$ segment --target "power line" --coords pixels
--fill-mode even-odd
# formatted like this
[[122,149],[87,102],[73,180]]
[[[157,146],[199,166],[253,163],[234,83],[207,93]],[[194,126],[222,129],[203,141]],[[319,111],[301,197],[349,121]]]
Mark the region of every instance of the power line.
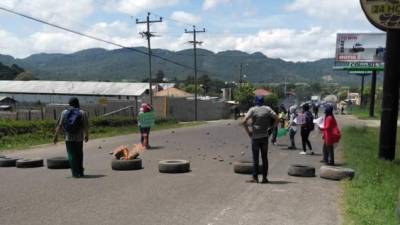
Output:
[[[9,9],[6,8],[0,5],[0,10],[2,10],[12,14],[20,16],[25,18],[31,20],[62,30],[81,36],[101,42],[125,49],[130,50],[137,53],[145,55],[150,55],[146,52],[132,47],[129,47],[107,40],[88,34],[70,29],[57,24],[48,22],[42,19],[40,19]],[[186,69],[193,70],[194,70],[194,68],[190,66],[186,65],[156,54],[151,54],[152,57],[156,58],[169,63]],[[216,74],[208,71],[202,70],[197,70],[200,72],[218,77]]]
[[[66,28],[56,24],[48,22],[44,20],[40,19],[9,9],[0,6],[0,10],[2,10],[31,20],[62,30],[91,39],[101,42],[102,42],[115,46],[133,51],[141,54],[148,55],[146,52],[136,49],[132,47],[128,47],[114,42],[110,41],[91,35],[81,32],[73,30],[69,28]],[[193,69],[192,67],[182,64],[161,56],[152,54],[154,55],[151,55],[156,58],[160,59],[175,65],[180,66],[187,69]]]

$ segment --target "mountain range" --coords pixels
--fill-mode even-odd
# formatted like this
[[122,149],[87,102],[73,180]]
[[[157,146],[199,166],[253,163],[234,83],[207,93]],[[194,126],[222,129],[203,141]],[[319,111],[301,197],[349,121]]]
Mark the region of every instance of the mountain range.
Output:
[[[148,77],[148,57],[145,53],[148,49],[141,47],[136,48],[107,50],[99,48],[88,49],[69,54],[49,54],[45,53],[35,54],[23,59],[18,59],[8,55],[0,55],[0,63],[9,66],[15,64],[30,72],[40,80],[74,80],[97,81],[101,80],[114,81],[128,80],[133,81],[140,81]],[[259,83],[282,83],[285,79],[290,83],[303,82],[324,82],[323,76],[331,78],[333,82],[345,85],[355,86],[359,84],[359,78],[340,71],[333,71],[334,58],[323,59],[311,62],[292,62],[268,57],[260,52],[250,54],[236,50],[224,51],[216,53],[203,49],[197,49],[197,57],[198,75],[206,74],[211,78],[230,82],[239,80],[240,67],[242,63],[242,74],[245,74],[244,80]],[[193,49],[178,51],[173,51],[161,49],[154,49],[152,63],[153,77],[161,69],[168,79],[184,79],[189,76],[193,76]],[[175,64],[161,59],[160,58],[175,62]]]

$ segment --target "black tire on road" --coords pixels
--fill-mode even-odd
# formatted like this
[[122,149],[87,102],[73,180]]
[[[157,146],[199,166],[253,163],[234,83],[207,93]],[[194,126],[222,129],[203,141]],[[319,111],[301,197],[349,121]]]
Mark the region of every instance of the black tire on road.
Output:
[[0,158],[0,167],[15,167],[16,165],[16,161],[19,159],[15,158]]
[[329,166],[321,166],[320,171],[320,177],[323,178],[333,180],[352,179],[354,176],[355,172],[353,169],[341,167]]
[[305,177],[315,177],[315,168],[310,166],[305,165],[301,165],[295,164],[296,165],[291,165],[288,170],[288,175],[292,176]]
[[[251,162],[247,162],[241,161],[243,162],[234,162],[233,165],[234,171],[235,173],[244,174],[252,174],[253,172],[253,163]],[[259,165],[258,172],[258,174],[261,174],[263,170],[263,169],[262,165]]]
[[164,173],[185,173],[190,171],[190,162],[186,160],[163,160],[159,162],[159,172]]
[[16,161],[16,167],[19,168],[30,168],[41,167],[45,164],[43,164],[43,159],[20,159]]
[[142,165],[142,159],[138,158],[130,160],[125,160],[113,159],[111,162],[111,166],[113,170],[139,170],[143,168]]
[[54,158],[49,158],[46,160],[47,164],[47,168],[50,169],[69,169],[70,167],[70,165],[68,159],[65,157],[52,157]]

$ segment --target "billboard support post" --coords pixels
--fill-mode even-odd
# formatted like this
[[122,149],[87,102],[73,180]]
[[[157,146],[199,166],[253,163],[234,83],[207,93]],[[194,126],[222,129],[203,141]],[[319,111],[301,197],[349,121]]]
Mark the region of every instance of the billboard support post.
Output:
[[360,95],[361,101],[360,99],[360,104],[363,109],[364,106],[364,100],[365,102],[364,97],[364,88],[365,76],[363,73],[361,76],[361,91]]
[[388,30],[387,35],[387,44],[385,62],[385,69],[383,87],[382,109],[381,120],[379,146],[379,158],[386,160],[394,160],[395,158],[398,113],[399,99],[400,64],[398,62],[400,59],[400,30]]
[[374,117],[375,101],[376,90],[376,86],[377,70],[373,70],[372,72],[371,85],[370,102],[369,115],[369,117]]

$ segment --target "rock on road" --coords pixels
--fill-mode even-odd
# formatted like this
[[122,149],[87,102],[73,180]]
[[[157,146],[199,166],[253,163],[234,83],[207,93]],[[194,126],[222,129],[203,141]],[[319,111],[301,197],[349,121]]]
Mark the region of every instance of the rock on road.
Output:
[[[288,142],[285,138],[277,140],[280,146],[270,146],[269,151],[269,184],[250,184],[245,182],[250,176],[233,173],[233,161],[251,158],[250,140],[237,121],[214,121],[195,127],[175,129],[152,132],[150,138],[150,144],[156,148],[142,153],[143,169],[136,171],[113,171],[110,166],[111,156],[107,153],[118,145],[138,143],[139,138],[138,134],[92,140],[84,145],[84,161],[87,177],[80,179],[72,179],[69,170],[49,170],[45,167],[32,169],[0,168],[0,225],[74,225],[78,224],[93,225],[161,224],[166,225],[233,225],[237,224],[282,225],[335,225],[340,223],[338,212],[338,201],[340,189],[338,183],[318,178],[303,178],[287,176],[288,165],[295,163],[303,163],[315,166],[318,172],[322,140],[319,133],[315,130],[310,137],[317,155],[298,155],[299,151],[284,150]],[[14,151],[5,153],[9,156],[46,158],[66,155],[64,143],[49,145],[23,151]],[[158,161],[163,159],[188,159],[191,163],[191,172],[183,174],[162,174],[158,172]],[[301,146],[297,135],[297,147]]]

